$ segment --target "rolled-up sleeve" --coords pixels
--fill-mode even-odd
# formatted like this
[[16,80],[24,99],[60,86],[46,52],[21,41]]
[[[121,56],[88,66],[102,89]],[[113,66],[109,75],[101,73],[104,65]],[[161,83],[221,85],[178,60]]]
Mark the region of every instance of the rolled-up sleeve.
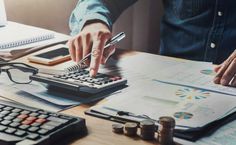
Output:
[[77,5],[75,9],[73,11],[70,17],[69,24],[72,36],[78,34],[82,29],[87,22],[96,20],[101,21],[104,23],[111,29],[114,22],[125,9],[137,1],[138,0],[80,0]]

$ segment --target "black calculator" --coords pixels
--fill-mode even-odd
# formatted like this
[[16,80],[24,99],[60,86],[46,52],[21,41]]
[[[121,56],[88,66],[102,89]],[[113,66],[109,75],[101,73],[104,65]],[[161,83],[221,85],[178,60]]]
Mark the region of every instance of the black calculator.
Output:
[[87,134],[87,130],[85,122],[85,119],[77,117],[70,116],[63,114],[59,113],[51,112],[30,107],[20,104],[12,102],[0,100],[0,145],[50,145],[59,144],[59,142],[63,144],[68,144],[66,143],[62,143],[62,139],[71,139],[76,137],[81,137]]
[[73,71],[62,73],[64,74],[56,75],[40,73],[30,76],[32,80],[48,84],[48,85],[57,87],[74,91],[79,92],[91,93],[92,94],[107,90],[108,89],[118,87],[126,84],[127,80],[119,76],[100,73],[97,74],[96,77],[90,77],[89,72],[88,70],[84,69],[78,69]]

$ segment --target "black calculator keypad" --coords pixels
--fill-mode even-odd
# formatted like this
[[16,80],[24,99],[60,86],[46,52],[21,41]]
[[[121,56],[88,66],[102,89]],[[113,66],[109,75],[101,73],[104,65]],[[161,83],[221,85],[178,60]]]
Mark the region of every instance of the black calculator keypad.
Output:
[[[61,114],[48,112],[47,111],[37,110],[30,110],[24,109],[10,105],[0,104],[0,134],[4,134],[9,136],[9,135],[17,137],[23,140],[25,139],[29,139],[34,141],[38,141],[43,140],[43,138],[48,139],[48,135],[52,134],[56,131],[60,130],[60,129],[70,125],[71,124],[73,124],[78,121],[78,119],[73,117],[67,116]],[[0,136],[1,141],[4,141],[4,136]],[[85,127],[85,123],[81,123],[82,119],[79,119],[81,124]],[[62,133],[60,134],[63,134],[63,130]]]

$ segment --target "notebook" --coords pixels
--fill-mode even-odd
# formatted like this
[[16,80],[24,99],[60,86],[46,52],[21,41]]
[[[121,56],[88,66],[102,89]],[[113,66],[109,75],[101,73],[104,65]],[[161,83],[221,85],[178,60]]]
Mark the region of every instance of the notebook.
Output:
[[49,30],[44,29],[26,25],[13,22],[8,22],[6,26],[4,27],[0,27],[0,49],[1,51],[7,49],[18,48],[16,47],[22,46],[22,47],[26,45],[42,41],[52,39],[54,38],[54,32]]
[[5,26],[7,22],[6,13],[5,9],[4,2],[3,0],[0,0],[0,27]]

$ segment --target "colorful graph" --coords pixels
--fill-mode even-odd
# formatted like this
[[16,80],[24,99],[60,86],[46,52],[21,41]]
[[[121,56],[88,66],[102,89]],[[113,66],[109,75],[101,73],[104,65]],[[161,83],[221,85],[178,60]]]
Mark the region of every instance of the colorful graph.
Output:
[[184,120],[191,119],[193,116],[193,114],[185,112],[176,112],[175,114],[174,112],[174,117],[178,119],[186,119]]
[[205,75],[209,75],[213,76],[217,75],[215,74],[217,73],[212,70],[201,70],[200,72]]
[[208,91],[196,89],[188,88],[182,88],[184,89],[180,89],[176,91],[176,96],[180,97],[181,99],[185,99],[194,100],[192,99],[198,100],[208,98],[206,97],[210,96],[210,93]]

